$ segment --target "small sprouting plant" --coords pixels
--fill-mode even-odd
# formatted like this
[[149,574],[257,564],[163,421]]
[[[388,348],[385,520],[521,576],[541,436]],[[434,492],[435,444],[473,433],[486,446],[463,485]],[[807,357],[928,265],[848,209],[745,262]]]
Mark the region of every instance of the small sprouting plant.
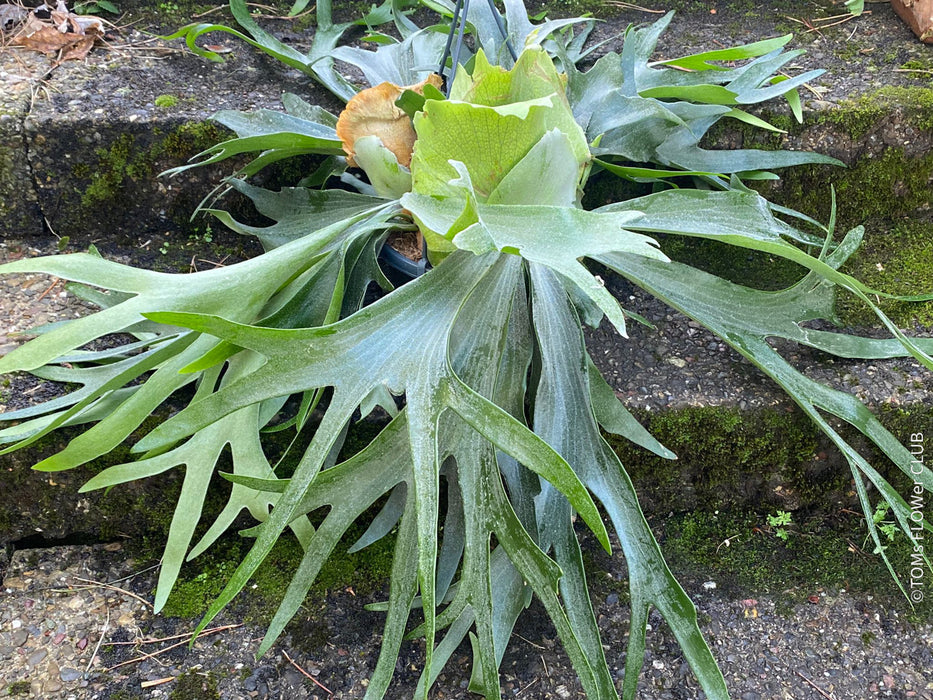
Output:
[[861,15],[864,9],[865,0],[845,0],[844,4],[847,9],[851,14],[856,15]]
[[775,536],[787,543],[789,537],[789,533],[785,526],[792,524],[792,516],[790,512],[779,510],[776,513],[767,515],[767,521],[769,526],[774,529]]
[[[899,530],[896,521],[889,518],[890,505],[885,501],[879,501],[876,505],[875,510],[872,516],[872,520],[882,534],[886,537],[889,542],[894,540]],[[876,545],[876,553],[878,553],[878,545]],[[866,544],[868,539],[866,536]]]
[[[535,596],[544,606],[590,700],[618,698],[589,596],[575,519],[609,551],[611,524],[627,562],[632,616],[621,696],[635,698],[651,609],[663,615],[707,698],[726,700],[730,692],[698,625],[695,607],[666,564],[624,466],[601,433],[612,432],[665,459],[677,458],[641,426],[596,367],[584,342],[583,325],[612,324],[625,339],[630,323],[651,324],[611,295],[591,264],[598,264],[712,331],[777,383],[833,442],[848,461],[872,541],[881,546],[873,499],[889,504],[891,518],[909,535],[910,507],[879,471],[838,432],[831,419],[848,422],[915,482],[933,492],[933,478],[857,399],[802,374],[769,341],[776,338],[847,358],[911,357],[933,370],[932,339],[907,337],[877,308],[874,291],[839,269],[861,244],[861,226],[836,239],[832,211],[827,225],[769,202],[746,183],[775,177],[775,168],[835,160],[806,152],[707,149],[701,145],[707,130],[724,119],[775,129],[745,108],[781,96],[802,119],[798,87],[821,73],[784,74],[799,52],[783,50],[790,36],[656,62],[651,56],[671,17],[624,32],[620,48],[581,68],[594,22],[578,18],[532,22],[520,0],[505,0],[503,17],[493,4],[424,0],[449,30],[417,26],[398,0],[388,0],[357,23],[368,28],[391,21],[396,35],[381,34],[374,50],[338,44],[352,24],[334,24],[329,0],[317,2],[315,39],[305,54],[259,28],[244,0],[231,0],[230,9],[245,32],[211,24],[190,25],[178,33],[204,57],[223,60],[195,43],[206,32],[229,31],[313,78],[348,103],[337,116],[286,93],[285,111],[221,112],[214,118],[237,133],[179,170],[247,153],[259,154],[219,188],[244,194],[271,224],[248,226],[214,204],[206,211],[236,232],[258,238],[265,253],[237,264],[179,276],[110,263],[94,252],[20,260],[0,266],[0,273],[43,272],[71,281],[70,289],[102,310],[51,328],[0,360],[0,372],[26,371],[76,387],[67,395],[3,416],[14,424],[0,432],[5,451],[23,448],[62,426],[77,426],[80,434],[34,467],[47,472],[75,468],[113,450],[171,397],[185,406],[133,444],[137,459],[97,473],[81,490],[105,489],[180,467],[186,471],[162,560],[154,607],[161,611],[185,561],[201,555],[247,510],[258,524],[242,533],[255,541],[200,624],[202,630],[247,584],[281,537],[294,536],[305,551],[259,650],[266,653],[301,606],[323,564],[357,519],[368,518],[351,552],[393,536],[394,554],[388,600],[373,607],[385,613],[382,650],[366,692],[367,700],[385,697],[405,638],[423,637],[426,654],[416,695],[423,699],[461,642],[469,638],[473,655],[472,691],[500,698],[498,670],[517,619]],[[798,264],[801,281],[778,291],[761,291],[667,258],[656,236],[704,238]],[[811,322],[832,319],[835,293],[851,294],[878,315],[891,338],[860,337]],[[269,191],[247,181],[264,166],[305,153],[322,156],[321,165],[295,186]],[[645,187],[640,195],[585,210],[581,197],[593,178],[621,178]],[[350,425],[379,408],[390,418],[369,445],[341,463],[337,459]],[[230,454],[228,503],[205,529],[198,526],[220,455]],[[394,287],[387,274],[388,240],[412,243],[411,282]],[[283,473],[269,433],[289,431],[293,472]],[[361,87],[338,70],[339,62],[358,68],[369,87]],[[87,345],[101,338],[128,338],[123,345]]]
[[210,223],[209,223],[204,226],[202,233],[197,233],[189,234],[188,239],[190,243],[200,242],[211,243],[213,240],[213,229]]
[[898,531],[897,525],[894,521],[889,519],[890,506],[886,501],[881,501],[877,503],[873,517],[874,522],[882,533],[887,537],[889,541],[893,541]]
[[119,6],[109,0],[88,0],[83,2],[76,2],[73,7],[73,11],[77,14],[81,15],[94,14],[105,12],[112,14],[120,14]]

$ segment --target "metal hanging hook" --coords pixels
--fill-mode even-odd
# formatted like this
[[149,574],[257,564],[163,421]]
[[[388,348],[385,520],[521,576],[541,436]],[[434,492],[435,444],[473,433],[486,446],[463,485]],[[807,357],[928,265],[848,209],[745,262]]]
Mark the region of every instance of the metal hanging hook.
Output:
[[[459,64],[459,59],[464,37],[469,9],[470,0],[455,0],[453,17],[444,50],[437,73],[443,76],[448,58],[452,58],[452,64],[449,76],[447,77],[445,94],[449,97],[450,92]],[[491,13],[513,61],[517,61],[518,57],[509,37],[505,22],[495,6],[494,0],[487,0]],[[456,36],[456,43],[453,42]]]
[[507,48],[513,61],[517,61],[518,57],[509,37],[504,21],[495,6],[494,0],[487,0],[491,13],[504,40]]

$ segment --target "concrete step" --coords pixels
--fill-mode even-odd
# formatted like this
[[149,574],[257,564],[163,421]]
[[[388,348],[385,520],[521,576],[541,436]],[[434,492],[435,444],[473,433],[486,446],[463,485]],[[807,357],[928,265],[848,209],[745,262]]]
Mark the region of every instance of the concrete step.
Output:
[[[636,309],[656,326],[656,331],[632,323],[627,341],[606,325],[587,332],[587,344],[596,364],[621,398],[657,438],[679,456],[676,462],[665,461],[621,440],[612,441],[637,487],[646,513],[662,516],[672,512],[713,512],[723,510],[799,510],[824,514],[858,507],[849,469],[840,454],[767,376],[702,327],[643,294],[610,279],[610,288],[629,308]],[[0,543],[35,537],[86,541],[165,530],[182,474],[172,473],[104,493],[77,494],[78,488],[97,471],[132,457],[124,448],[83,468],[50,475],[29,470],[32,465],[67,444],[72,434],[64,430],[25,450],[0,457]],[[784,356],[808,376],[863,399],[902,443],[933,425],[933,396],[930,375],[911,359],[863,362],[830,358],[815,351],[792,347]],[[37,275],[11,275],[0,278],[0,309],[8,332],[89,312],[89,308],[63,292],[53,279]],[[25,375],[4,376],[0,394],[0,410],[12,410],[61,394],[61,388]],[[199,240],[186,250],[173,250],[153,260],[168,269],[210,254],[211,245]],[[904,478],[852,430],[849,437],[887,477],[906,489]],[[0,261],[24,254],[50,252],[1,244]],[[115,257],[120,260],[139,261],[138,247]],[[22,341],[19,336],[6,335],[7,350]],[[171,412],[170,406],[152,419],[153,425]]]
[[[340,106],[298,72],[282,68],[234,39],[216,37],[232,50],[225,65],[210,64],[171,45],[149,42],[134,29],[124,34],[126,45],[92,52],[86,61],[50,68],[46,59],[0,50],[0,153],[0,258],[80,249],[93,241],[106,257],[171,271],[198,269],[248,254],[241,237],[187,218],[199,199],[229,170],[225,167],[198,169],[171,181],[156,175],[220,139],[222,131],[202,121],[219,108],[277,107],[279,93],[287,89],[336,111]],[[618,392],[681,458],[673,468],[632,450],[623,454],[649,512],[737,507],[818,508],[852,505],[847,467],[761,373],[714,338],[679,315],[618,286],[617,294],[636,296],[636,307],[659,327],[655,334],[636,326],[628,343],[604,329],[589,334],[590,350]],[[771,116],[790,129],[786,136],[762,136],[740,131],[718,133],[715,139],[722,144],[818,149],[848,162],[850,170],[811,168],[785,177],[785,187],[772,195],[825,220],[829,181],[840,183],[840,218],[847,224],[870,222],[865,248],[849,267],[883,289],[904,282],[910,290],[933,289],[933,227],[930,222],[933,175],[933,79],[930,48],[917,43],[885,4],[874,4],[872,14],[795,39],[810,50],[793,68],[829,67],[828,73],[802,95],[807,105],[807,124],[795,128],[779,110]],[[152,500],[171,504],[172,477],[141,490],[77,496],[77,488],[95,468],[49,476],[28,471],[29,464],[62,445],[58,437],[29,452],[0,457],[2,502],[13,505],[0,519],[0,541],[15,541],[36,533],[51,539],[71,536],[110,537],[121,528],[162,529],[168,521]],[[793,360],[832,385],[855,393],[883,412],[886,424],[902,439],[932,424],[931,380],[908,360],[862,363],[835,361],[800,351]],[[669,56],[773,36],[837,12],[828,3],[804,5],[738,2],[710,14],[715,4],[685,2],[660,51]],[[87,311],[46,278],[0,277],[0,348],[13,346],[11,331]],[[55,389],[16,376],[0,389],[0,403],[12,408]],[[716,250],[698,249],[683,253],[724,274],[750,266],[745,255],[720,259]],[[598,30],[601,36],[655,16],[630,10],[612,15]],[[930,305],[903,310],[899,323],[930,327],[933,313]],[[184,21],[160,25],[136,3],[125,2],[145,23],[136,27],[165,32]],[[275,28],[300,46],[308,41],[307,31],[280,24]],[[178,98],[170,107],[155,105],[163,94]],[[128,510],[140,517],[130,526],[123,517]],[[868,319],[854,315],[850,322],[866,326]],[[13,82],[24,74],[40,79]]]
[[[82,240],[117,235],[137,237],[162,230],[185,232],[204,223],[187,221],[193,207],[228,168],[204,169],[170,180],[155,177],[164,169],[178,165],[220,137],[223,131],[200,124],[216,110],[277,106],[280,93],[287,89],[335,110],[340,106],[305,76],[265,58],[239,40],[221,34],[212,39],[230,48],[226,64],[212,64],[186,52],[180,42],[162,43],[141,32],[168,32],[184,22],[184,15],[154,18],[147,4],[126,3],[134,29],[118,32],[108,49],[96,49],[82,62],[70,61],[51,69],[49,59],[7,47],[0,55],[0,214],[0,236],[19,238],[56,234]],[[788,181],[779,197],[824,219],[828,216],[828,179],[838,184],[841,224],[860,223],[866,219],[929,216],[933,173],[933,62],[929,47],[918,43],[886,4],[873,4],[871,14],[807,35],[805,23],[836,11],[829,3],[782,4],[780,9],[751,1],[710,15],[710,3],[681,2],[682,9],[658,50],[665,57],[797,31],[793,44],[809,50],[789,68],[793,71],[822,67],[828,71],[803,92],[808,117],[803,127],[793,125],[786,115],[779,115],[779,125],[791,130],[787,136],[733,130],[718,136],[724,144],[816,149],[844,160],[852,169],[803,169],[785,176]],[[658,15],[627,11],[614,13],[596,32],[600,37],[619,32],[629,21],[649,21]],[[307,44],[311,29],[296,31],[293,23],[273,22],[269,26],[299,47]]]

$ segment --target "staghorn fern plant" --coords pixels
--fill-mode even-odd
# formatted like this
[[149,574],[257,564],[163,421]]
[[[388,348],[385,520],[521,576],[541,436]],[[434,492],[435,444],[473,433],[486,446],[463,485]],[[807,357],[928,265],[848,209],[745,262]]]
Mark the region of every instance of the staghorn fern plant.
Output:
[[[0,361],[0,368],[79,386],[68,395],[3,416],[14,424],[0,433],[6,452],[20,448],[65,425],[87,426],[66,448],[35,465],[46,472],[74,468],[113,450],[183,386],[196,387],[185,408],[133,445],[140,459],[101,471],[82,490],[101,489],[184,466],[185,477],[162,562],[154,607],[163,607],[184,561],[208,549],[245,508],[260,524],[245,533],[256,541],[200,625],[204,627],[244,586],[288,528],[305,552],[259,651],[267,651],[297,611],[325,560],[351,525],[377,503],[382,506],[353,550],[395,533],[394,564],[381,652],[366,698],[385,696],[410,620],[427,644],[417,695],[423,698],[461,641],[469,636],[473,651],[472,691],[499,698],[498,669],[518,615],[536,595],[553,622],[589,699],[618,697],[601,646],[573,521],[576,512],[608,551],[609,538],[597,501],[617,533],[630,573],[631,625],[622,696],[633,699],[644,656],[647,615],[653,606],[665,617],[708,698],[729,698],[722,675],[697,625],[695,608],[671,573],[639,508],[632,482],[599,431],[613,432],[662,457],[674,459],[629,413],[588,357],[581,326],[607,320],[624,336],[637,311],[623,309],[582,261],[594,260],[706,326],[775,380],[841,449],[852,470],[871,538],[885,557],[872,513],[883,501],[908,538],[912,534],[906,502],[827,420],[829,414],[853,425],[924,488],[933,489],[933,479],[859,401],[801,375],[767,343],[781,337],[847,358],[911,356],[933,370],[933,340],[906,338],[874,304],[872,291],[838,269],[860,244],[861,228],[834,244],[832,228],[770,203],[744,185],[783,166],[834,160],[805,152],[706,151],[699,140],[721,118],[774,128],[739,107],[783,96],[799,119],[797,87],[817,73],[785,78],[776,72],[799,52],[783,52],[787,37],[652,64],[650,57],[670,18],[625,33],[622,54],[608,53],[581,72],[592,22],[576,19],[532,23],[519,0],[506,0],[504,19],[491,4],[423,1],[441,16],[441,27],[418,28],[396,0],[372,10],[364,25],[393,21],[401,39],[380,35],[376,51],[336,45],[349,26],[332,23],[329,2],[317,3],[318,31],[307,55],[281,43],[256,25],[242,0],[230,0],[245,40],[306,72],[350,104],[339,118],[287,94],[284,113],[216,114],[237,136],[210,149],[188,167],[259,151],[226,185],[246,195],[273,225],[250,227],[218,209],[207,210],[235,231],[259,238],[267,252],[237,265],[186,275],[160,274],[109,262],[91,253],[18,261],[0,267],[0,273],[45,272],[73,281],[71,290],[102,307],[95,314],[48,329]],[[666,259],[651,234],[707,238],[789,259],[807,271],[801,282],[777,292],[761,292]],[[805,327],[806,320],[830,319],[836,288],[861,298],[891,331],[891,339],[872,339]],[[379,256],[390,234],[420,236],[427,254],[414,281],[392,289]],[[269,192],[245,181],[270,163],[306,152],[329,156],[300,186]],[[653,193],[588,211],[578,205],[594,170],[654,186]],[[230,446],[232,487],[226,507],[196,544],[192,541],[219,455]],[[313,433],[290,479],[279,476],[263,444],[270,430]],[[335,464],[349,423],[381,405],[393,418],[361,453]],[[447,33],[472,36],[473,54],[458,39],[444,95],[433,69],[446,70]],[[336,60],[358,67],[372,87],[361,91],[338,72]],[[133,340],[106,350],[81,349],[94,340],[118,332]],[[196,37],[221,25],[192,25],[179,32],[197,52]],[[375,282],[387,293],[367,306],[364,293]]]

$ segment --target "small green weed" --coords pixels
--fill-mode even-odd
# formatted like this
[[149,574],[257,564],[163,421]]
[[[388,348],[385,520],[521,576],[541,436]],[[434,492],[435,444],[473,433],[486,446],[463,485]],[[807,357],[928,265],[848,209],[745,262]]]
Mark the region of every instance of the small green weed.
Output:
[[7,690],[10,696],[28,695],[30,692],[30,683],[27,681],[17,681],[10,684],[7,688]]
[[189,235],[188,239],[190,243],[195,243],[200,242],[211,243],[213,240],[213,231],[211,225],[207,224],[203,232],[204,233],[194,233]]
[[120,9],[116,4],[107,0],[88,0],[84,2],[78,2],[72,7],[75,13],[80,15],[97,14],[104,12],[112,14],[120,14]]
[[785,542],[789,541],[789,531],[784,527],[792,524],[792,516],[788,511],[778,510],[775,514],[767,515],[767,521],[769,526],[774,529],[774,535]]
[[[880,532],[886,537],[888,541],[893,541],[898,531],[897,524],[892,520],[888,519],[890,507],[886,501],[881,501],[877,503],[872,519]],[[866,536],[863,548],[870,537]],[[878,547],[874,553],[879,553]]]

